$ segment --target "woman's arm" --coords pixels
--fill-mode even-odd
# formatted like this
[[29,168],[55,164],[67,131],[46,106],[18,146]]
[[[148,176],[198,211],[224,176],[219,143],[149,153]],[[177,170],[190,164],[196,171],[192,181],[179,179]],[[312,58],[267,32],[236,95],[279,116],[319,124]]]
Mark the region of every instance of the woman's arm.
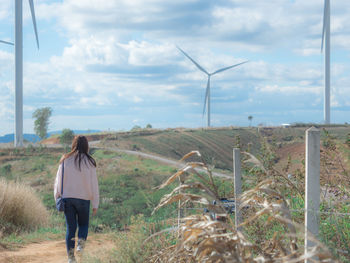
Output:
[[58,170],[56,176],[54,187],[54,197],[56,201],[57,199],[61,194],[61,188],[62,172],[62,164],[60,164],[58,168]]
[[92,206],[93,210],[96,209],[96,213],[99,205],[99,189],[97,176],[96,172],[96,168],[94,166],[92,169],[91,179],[92,187],[92,198],[91,203],[92,201]]

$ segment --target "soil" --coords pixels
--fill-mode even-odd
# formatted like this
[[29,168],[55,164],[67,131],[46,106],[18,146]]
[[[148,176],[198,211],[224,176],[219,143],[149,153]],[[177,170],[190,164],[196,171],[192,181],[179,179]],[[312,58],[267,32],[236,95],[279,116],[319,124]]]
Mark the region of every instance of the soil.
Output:
[[[33,243],[25,246],[15,251],[6,250],[0,251],[0,263],[43,263],[41,262],[50,263],[67,263],[67,256],[65,244],[65,240],[60,240],[58,241],[46,241],[37,243]],[[97,234],[89,236],[85,249],[85,253],[92,256],[95,254],[100,254],[103,250],[103,254],[104,253],[113,249],[113,242],[108,235],[104,234]],[[77,261],[81,263],[81,255],[77,255]]]
[[290,171],[293,172],[298,169],[302,169],[303,167],[301,161],[305,156],[305,144],[303,143],[292,143],[284,146],[278,149],[277,149],[276,153],[279,158],[279,160],[277,164],[276,163],[276,168],[279,168],[279,170],[287,165],[289,156],[290,156],[292,162],[290,166]]

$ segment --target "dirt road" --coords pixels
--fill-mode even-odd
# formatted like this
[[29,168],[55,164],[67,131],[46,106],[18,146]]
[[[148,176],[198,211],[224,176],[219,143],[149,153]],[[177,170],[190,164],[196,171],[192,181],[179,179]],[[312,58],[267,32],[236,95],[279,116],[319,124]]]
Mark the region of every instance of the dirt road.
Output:
[[[0,263],[67,263],[67,257],[64,239],[59,241],[45,241],[37,243],[33,243],[26,246],[15,251],[3,250],[5,251],[0,251]],[[113,243],[108,235],[98,234],[93,235],[89,236],[87,244],[85,250],[88,255],[100,254],[113,249]],[[77,256],[78,262],[81,262],[81,256]]]
[[[177,168],[181,168],[184,167],[185,162],[181,162],[162,157],[152,154],[136,151],[127,150],[111,147],[107,148],[102,148],[104,149],[108,149],[108,150],[117,152],[126,153],[126,154],[139,156],[144,158],[149,159],[155,160],[160,162]],[[223,173],[213,172],[212,171],[213,176],[219,177],[227,179],[232,179],[232,176]],[[205,172],[204,169],[199,168],[195,168],[195,170],[201,172]]]

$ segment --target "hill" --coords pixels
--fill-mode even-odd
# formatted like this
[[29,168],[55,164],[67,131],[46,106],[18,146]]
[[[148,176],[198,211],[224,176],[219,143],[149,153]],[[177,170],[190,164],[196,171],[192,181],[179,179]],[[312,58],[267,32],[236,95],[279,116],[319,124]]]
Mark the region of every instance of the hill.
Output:
[[[287,161],[289,155],[296,158],[304,153],[304,148],[305,132],[308,127],[297,127],[283,128],[279,127],[271,128],[248,128],[226,127],[224,128],[196,129],[169,129],[163,130],[145,129],[136,131],[124,132],[109,134],[104,134],[99,145],[102,147],[112,147],[139,151],[151,153],[177,160],[187,153],[193,150],[199,150],[202,154],[206,162],[220,169],[232,170],[232,149],[236,147],[241,148],[242,151],[248,151],[259,157],[266,158],[268,153],[276,155],[271,157],[275,163],[279,162],[284,163]],[[322,132],[322,140],[334,138],[336,142],[343,145],[348,139],[350,127],[319,127]]]
[[[170,192],[173,188],[168,188],[157,191],[153,189],[177,170],[173,168],[145,157],[115,151],[121,149],[143,152],[166,157],[177,160],[190,151],[199,150],[207,162],[218,168],[232,170],[232,147],[239,147],[244,151],[249,151],[258,157],[266,167],[272,167],[291,178],[303,192],[304,177],[305,131],[308,127],[272,128],[248,128],[227,127],[223,128],[197,129],[168,129],[164,130],[148,129],[142,129],[128,132],[108,133],[98,133],[87,136],[90,141],[96,141],[91,145],[91,154],[97,160],[101,199],[101,204],[98,217],[91,222],[91,232],[123,230],[132,222],[131,218],[138,214],[143,214],[147,223],[162,222],[166,219],[174,217],[176,210],[176,205],[164,208],[152,216],[151,212],[163,195]],[[33,187],[52,213],[51,223],[49,228],[39,230],[42,240],[48,235],[62,239],[64,235],[64,220],[62,216],[54,212],[54,204],[52,194],[52,186],[56,174],[58,162],[65,149],[59,145],[48,146],[30,146],[20,149],[8,148],[0,149],[0,176],[8,180],[21,181]],[[329,195],[333,198],[333,204],[342,204],[342,213],[349,213],[349,197],[350,182],[348,172],[350,168],[350,148],[349,127],[321,127],[321,188],[323,205],[329,202]],[[251,172],[250,168],[244,167],[244,187],[249,190],[261,179],[259,173]],[[337,247],[342,241],[333,241],[334,233],[327,228],[334,223],[323,220],[321,232],[330,247]],[[232,196],[232,182],[214,178],[218,183],[220,195],[226,197]],[[292,203],[298,210],[302,203],[294,192],[288,193]],[[58,143],[57,136],[53,136],[45,142]],[[15,243],[13,239],[5,237],[4,244]],[[303,217],[296,213],[296,217],[302,222]],[[343,233],[350,233],[347,226]],[[337,232],[336,238],[343,237]],[[346,227],[343,223],[339,222],[341,227]],[[27,240],[21,236],[21,240]]]
[[[40,141],[40,137],[35,134],[23,134],[23,137],[25,141],[32,142],[36,142]],[[0,143],[9,143],[14,141],[14,134],[12,133],[13,134],[8,134],[1,136],[0,137]],[[97,130],[73,130],[75,134],[84,134],[97,133],[101,131]],[[53,132],[49,132],[48,135],[49,137],[53,135],[61,134],[61,131],[51,131]]]
[[[160,130],[156,129],[142,129],[125,132],[105,133],[95,133],[91,135],[87,135],[89,141],[99,141],[97,146],[105,148],[113,148],[131,150],[154,154],[175,160],[179,159],[187,153],[194,150],[200,151],[205,161],[215,167],[219,169],[232,171],[232,149],[238,147],[243,151],[247,151],[263,159],[271,158],[273,162],[280,166],[285,165],[290,157],[301,160],[304,153],[304,149],[305,131],[309,128],[308,126],[283,128],[281,127],[232,127],[187,129],[181,128]],[[319,126],[322,136],[322,140],[334,138],[338,144],[344,144],[349,140],[350,126]],[[42,141],[43,144],[59,144],[58,138],[54,136]],[[292,166],[300,168],[300,164],[296,165],[295,159]]]
[[[6,143],[13,142],[14,140],[14,135],[13,133],[11,134],[7,134],[3,136],[0,136],[0,143]],[[36,142],[40,140],[40,139],[37,135],[33,134],[23,134],[23,137],[25,141],[32,142]]]

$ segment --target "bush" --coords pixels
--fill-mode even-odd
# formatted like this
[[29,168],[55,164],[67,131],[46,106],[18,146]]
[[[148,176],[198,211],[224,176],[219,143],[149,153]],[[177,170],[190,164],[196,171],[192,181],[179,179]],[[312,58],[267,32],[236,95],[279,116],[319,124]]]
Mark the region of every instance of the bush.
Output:
[[49,217],[49,215],[41,200],[37,197],[32,188],[20,183],[9,182],[3,179],[0,179],[0,233],[9,234],[14,231],[19,232],[23,230],[31,230],[46,224]]
[[7,164],[3,166],[2,166],[0,170],[0,176],[7,176],[11,174],[12,167],[11,164]]

